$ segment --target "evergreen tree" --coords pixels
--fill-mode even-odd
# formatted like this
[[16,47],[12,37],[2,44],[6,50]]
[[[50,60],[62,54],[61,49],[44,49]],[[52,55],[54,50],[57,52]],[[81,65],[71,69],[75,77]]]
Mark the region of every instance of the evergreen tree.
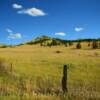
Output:
[[56,40],[53,39],[51,43],[52,46],[58,45],[57,44]]

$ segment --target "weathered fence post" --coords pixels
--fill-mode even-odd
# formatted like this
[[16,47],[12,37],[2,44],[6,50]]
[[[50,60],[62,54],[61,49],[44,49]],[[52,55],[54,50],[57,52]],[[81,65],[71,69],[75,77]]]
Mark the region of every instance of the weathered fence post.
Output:
[[11,74],[13,70],[12,66],[13,68],[13,64],[11,63],[10,70]]
[[64,94],[68,92],[67,83],[67,65],[64,65],[63,70],[63,71],[62,84],[62,89]]

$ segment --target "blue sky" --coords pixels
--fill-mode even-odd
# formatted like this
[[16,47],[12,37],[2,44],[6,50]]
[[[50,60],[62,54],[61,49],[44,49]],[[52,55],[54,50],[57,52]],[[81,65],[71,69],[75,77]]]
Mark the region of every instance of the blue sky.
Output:
[[0,0],[0,42],[3,43],[11,44],[15,44],[31,40],[36,37],[42,35],[48,35],[48,36],[60,38],[65,39],[71,39],[90,38],[99,38],[100,36],[100,0]]

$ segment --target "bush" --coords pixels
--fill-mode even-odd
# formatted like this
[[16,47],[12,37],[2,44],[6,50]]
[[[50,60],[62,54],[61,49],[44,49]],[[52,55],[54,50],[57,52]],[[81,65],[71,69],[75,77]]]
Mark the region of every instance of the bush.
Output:
[[73,42],[71,41],[69,41],[69,46],[72,46],[73,44]]
[[65,47],[68,47],[68,45],[69,44],[65,43]]
[[81,42],[77,43],[76,47],[77,49],[81,49],[81,43],[79,43]]
[[97,49],[98,48],[98,44],[97,41],[93,41],[92,46],[93,49]]
[[91,45],[90,41],[89,43],[88,41],[88,47],[92,46]]
[[59,53],[57,54],[62,53],[62,52],[58,50],[54,53]]
[[3,48],[7,48],[9,46],[3,45],[1,46],[0,47]]

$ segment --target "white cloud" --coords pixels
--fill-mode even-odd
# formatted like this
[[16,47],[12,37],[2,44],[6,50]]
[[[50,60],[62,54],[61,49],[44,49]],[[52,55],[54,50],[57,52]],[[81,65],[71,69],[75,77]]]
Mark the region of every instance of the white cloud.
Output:
[[13,34],[14,33],[9,33],[8,39],[21,39],[22,37],[23,36],[19,33]]
[[13,33],[13,31],[9,28],[6,29],[6,30],[9,34],[7,38],[10,39],[21,39],[22,37],[21,33]]
[[66,34],[63,32],[59,32],[55,33],[55,35],[65,36]]
[[27,9],[24,9],[17,12],[19,14],[26,14],[32,16],[45,16],[46,14],[43,10],[35,8],[31,8]]
[[80,27],[75,27],[75,31],[78,32],[80,32],[84,30],[84,28]]
[[23,8],[22,5],[17,4],[13,4],[12,7],[16,9],[22,9]]
[[6,30],[8,33],[12,33],[13,31],[11,29],[7,28]]

